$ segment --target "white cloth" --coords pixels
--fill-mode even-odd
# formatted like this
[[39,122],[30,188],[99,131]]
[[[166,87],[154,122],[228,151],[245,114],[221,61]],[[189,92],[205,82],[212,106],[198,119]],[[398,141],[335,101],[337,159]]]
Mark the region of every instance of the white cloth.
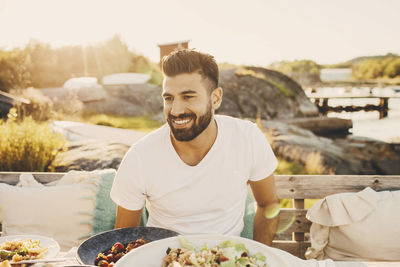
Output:
[[311,258],[324,259],[328,258],[339,261],[349,261],[353,260],[364,261],[400,261],[400,230],[399,226],[400,222],[400,191],[390,191],[376,192],[369,187],[357,193],[344,193],[331,195],[317,202],[307,213],[307,219],[313,222],[310,231],[311,247],[307,248],[306,258],[311,259]]
[[235,235],[240,235],[244,225],[243,218],[247,193],[247,182],[261,180],[271,175],[277,166],[277,160],[268,142],[263,134],[254,123],[226,116],[215,116],[218,127],[218,134],[215,142],[207,154],[197,166],[190,166],[184,163],[176,152],[172,145],[170,137],[170,129],[167,124],[147,136],[131,147],[125,156],[118,170],[111,192],[111,198],[120,206],[129,210],[138,210],[143,208],[146,199],[146,207],[149,212],[149,218],[147,226],[161,227],[173,230],[183,234],[213,233]]
[[55,186],[45,186],[36,181],[34,177],[30,174],[21,174],[18,186],[13,186],[6,184],[0,184],[0,206],[3,206],[2,235],[35,234],[54,238],[59,244],[62,250],[66,250],[78,245],[92,233],[92,222],[95,205],[96,192],[100,177],[105,173],[116,170],[96,170],[91,172],[79,171],[71,171],[66,174],[59,180]]

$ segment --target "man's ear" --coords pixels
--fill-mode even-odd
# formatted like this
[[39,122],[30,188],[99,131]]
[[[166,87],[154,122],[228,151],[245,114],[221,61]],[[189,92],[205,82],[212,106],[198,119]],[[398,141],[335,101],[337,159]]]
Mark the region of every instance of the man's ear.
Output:
[[221,104],[222,101],[223,91],[221,87],[217,87],[219,88],[214,89],[211,94],[211,98],[213,110],[215,110],[219,108]]

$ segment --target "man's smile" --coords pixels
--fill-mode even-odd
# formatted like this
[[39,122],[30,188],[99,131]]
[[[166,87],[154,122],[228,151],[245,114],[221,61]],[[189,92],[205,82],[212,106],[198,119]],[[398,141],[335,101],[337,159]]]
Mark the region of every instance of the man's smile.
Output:
[[183,128],[187,126],[192,120],[191,118],[187,119],[173,119],[172,121],[175,127],[178,128]]

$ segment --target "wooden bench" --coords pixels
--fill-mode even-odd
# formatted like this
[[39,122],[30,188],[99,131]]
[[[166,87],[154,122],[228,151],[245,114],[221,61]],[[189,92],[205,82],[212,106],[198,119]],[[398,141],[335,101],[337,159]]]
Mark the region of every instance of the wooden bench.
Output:
[[[284,250],[296,256],[304,259],[304,254],[310,243],[307,238],[311,224],[306,218],[307,211],[304,207],[304,199],[320,199],[332,194],[347,192],[358,192],[369,186],[376,191],[380,191],[389,190],[389,191],[400,190],[400,175],[396,176],[368,175],[275,175],[278,198],[283,199],[291,199],[293,204],[293,208],[289,208],[281,209],[280,218],[278,229],[285,229],[282,233],[277,234],[272,246]],[[43,184],[59,179],[64,173],[33,173],[36,179]],[[4,172],[0,172],[0,183],[5,183],[15,185],[19,180],[20,173]]]

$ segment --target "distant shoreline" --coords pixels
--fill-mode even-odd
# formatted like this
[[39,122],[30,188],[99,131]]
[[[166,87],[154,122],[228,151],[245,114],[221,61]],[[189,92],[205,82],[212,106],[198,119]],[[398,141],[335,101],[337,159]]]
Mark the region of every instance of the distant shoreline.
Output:
[[317,87],[315,88],[326,87],[344,87],[348,86],[357,87],[380,87],[391,86],[400,85],[400,79],[396,78],[398,79],[382,79],[376,80],[356,81],[339,81],[321,82],[321,83],[310,87]]

